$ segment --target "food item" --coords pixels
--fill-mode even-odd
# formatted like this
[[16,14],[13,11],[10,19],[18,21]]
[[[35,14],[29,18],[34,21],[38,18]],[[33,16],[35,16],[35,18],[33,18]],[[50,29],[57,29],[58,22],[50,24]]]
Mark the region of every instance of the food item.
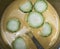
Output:
[[21,5],[19,9],[25,13],[27,13],[31,11],[32,11],[32,3],[29,1],[27,1],[27,2],[22,5]]
[[45,0],[37,0],[37,1],[34,6],[35,10],[38,12],[42,12],[46,10],[47,8],[47,4]]
[[52,32],[52,28],[50,24],[49,23],[45,22],[41,31],[41,35],[44,36],[49,36]]
[[13,49],[27,49],[26,44],[23,38],[19,37],[15,39],[16,40],[12,42]]
[[8,28],[6,29],[12,32],[17,32],[15,31],[19,30],[21,24],[18,19],[14,18],[10,19],[9,19],[6,26]]
[[37,12],[32,12],[28,15],[27,19],[28,23],[31,27],[37,28],[40,27],[43,23],[44,22],[44,18],[43,18],[42,14],[41,14]]
[[[54,10],[54,8],[50,5],[50,3],[47,1],[48,8],[45,11],[41,13],[35,10],[34,7],[33,8],[31,12],[27,12],[27,13],[22,12],[21,10],[19,10],[19,6],[24,4],[23,3],[26,3],[28,0],[17,0],[12,3],[10,6],[8,6],[8,8],[5,11],[2,17],[2,19],[1,19],[1,35],[5,43],[8,44],[9,46],[13,46],[11,45],[12,41],[14,41],[16,37],[21,36],[24,38],[24,40],[26,40],[26,44],[27,44],[28,49],[37,49],[37,44],[34,43],[33,40],[29,36],[25,36],[25,33],[31,31],[33,35],[39,43],[39,44],[41,44],[44,49],[48,49],[51,48],[53,44],[54,45],[56,42],[58,38],[58,35],[59,35],[59,18],[55,10]],[[15,31],[10,31],[8,30],[9,27],[6,29],[6,26],[9,26],[7,25],[8,24],[7,21],[12,20],[12,19],[9,18],[12,18],[15,19],[16,18],[20,19],[17,21],[18,23],[17,24],[21,24],[16,26],[21,26],[16,28],[20,28]],[[37,1],[37,0],[30,0],[32,3],[34,5],[35,2]],[[43,29],[43,27],[45,25],[45,28],[46,28],[46,26],[48,26],[47,28],[49,29]],[[37,21],[33,21],[35,18],[38,19]],[[46,35],[45,32],[43,30],[47,30]],[[47,25],[45,25],[45,23],[49,23]],[[38,1],[42,1],[42,0],[38,0]],[[15,33],[12,33],[12,32],[15,32]],[[40,36],[40,33],[42,33]],[[13,25],[14,27],[15,25]],[[47,36],[46,38],[45,36]],[[24,18],[27,18],[27,19]],[[15,23],[15,20],[14,20]],[[43,35],[44,35],[44,38]],[[36,16],[34,17],[34,16]],[[32,17],[30,18],[30,17]],[[28,20],[26,21],[26,20]],[[49,27],[49,26],[51,26]],[[38,27],[40,27],[38,28]],[[51,29],[50,28],[51,27]],[[27,28],[25,29],[25,28]],[[51,29],[53,29],[51,30]],[[21,31],[21,30],[23,30]],[[50,30],[48,31],[48,30]],[[21,34],[23,34],[21,35]],[[31,21],[32,20],[32,21]],[[12,24],[12,23],[11,23]],[[13,27],[12,27],[13,28]],[[24,30],[23,29],[24,29]],[[51,31],[51,32],[50,32]],[[43,33],[42,33],[43,32]],[[52,34],[51,33],[52,33]],[[6,49],[7,49],[7,48]]]

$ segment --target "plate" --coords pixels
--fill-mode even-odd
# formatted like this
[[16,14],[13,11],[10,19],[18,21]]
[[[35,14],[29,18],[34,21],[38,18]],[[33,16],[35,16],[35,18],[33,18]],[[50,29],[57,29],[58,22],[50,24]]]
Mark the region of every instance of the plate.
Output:
[[[22,0],[22,1],[21,0],[17,0],[10,4],[6,9],[2,17],[2,20],[1,20],[1,31],[3,32],[1,33],[2,37],[5,42],[6,43],[9,44],[11,46],[12,41],[16,38],[16,34],[19,34],[19,33],[22,28],[29,29],[30,27],[28,27],[27,22],[25,21],[25,18],[28,14],[24,13],[21,11],[19,10],[19,7],[23,3],[26,2],[27,0]],[[59,17],[55,9],[53,8],[53,6],[47,1],[48,7],[46,11],[42,13],[43,15],[47,19],[45,20],[46,22],[50,22],[52,24],[52,28],[53,28],[52,34],[49,36],[48,37],[42,37],[38,34],[37,30],[36,32],[31,33],[35,36],[35,37],[44,48],[44,49],[48,49],[53,46],[56,42],[58,38],[59,35]],[[7,29],[6,29],[6,24],[7,22],[10,18],[18,18],[20,22],[21,21],[22,22],[22,28],[18,32],[15,33],[11,33],[9,31],[7,31]],[[27,35],[23,35],[24,38],[27,38],[25,39],[27,41],[27,43],[29,43],[29,39],[31,41],[30,43],[32,44],[29,47],[31,47],[31,49],[37,49],[35,45],[33,42]],[[36,0],[31,0],[31,2],[34,4],[36,2]],[[36,30],[36,29],[33,29],[31,28],[33,31]],[[24,24],[26,24],[24,25]],[[32,46],[33,45],[33,47]],[[38,29],[37,29],[38,30]],[[37,33],[36,32],[37,32]],[[28,39],[28,40],[27,40]],[[29,45],[29,44],[28,45]]]

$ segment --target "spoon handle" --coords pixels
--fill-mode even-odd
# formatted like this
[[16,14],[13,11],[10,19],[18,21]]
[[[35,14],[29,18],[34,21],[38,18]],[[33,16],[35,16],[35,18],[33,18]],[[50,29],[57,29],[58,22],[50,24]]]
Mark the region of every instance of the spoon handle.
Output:
[[41,45],[33,35],[32,33],[26,33],[32,40],[33,41],[37,48],[38,49],[44,49],[42,45]]

